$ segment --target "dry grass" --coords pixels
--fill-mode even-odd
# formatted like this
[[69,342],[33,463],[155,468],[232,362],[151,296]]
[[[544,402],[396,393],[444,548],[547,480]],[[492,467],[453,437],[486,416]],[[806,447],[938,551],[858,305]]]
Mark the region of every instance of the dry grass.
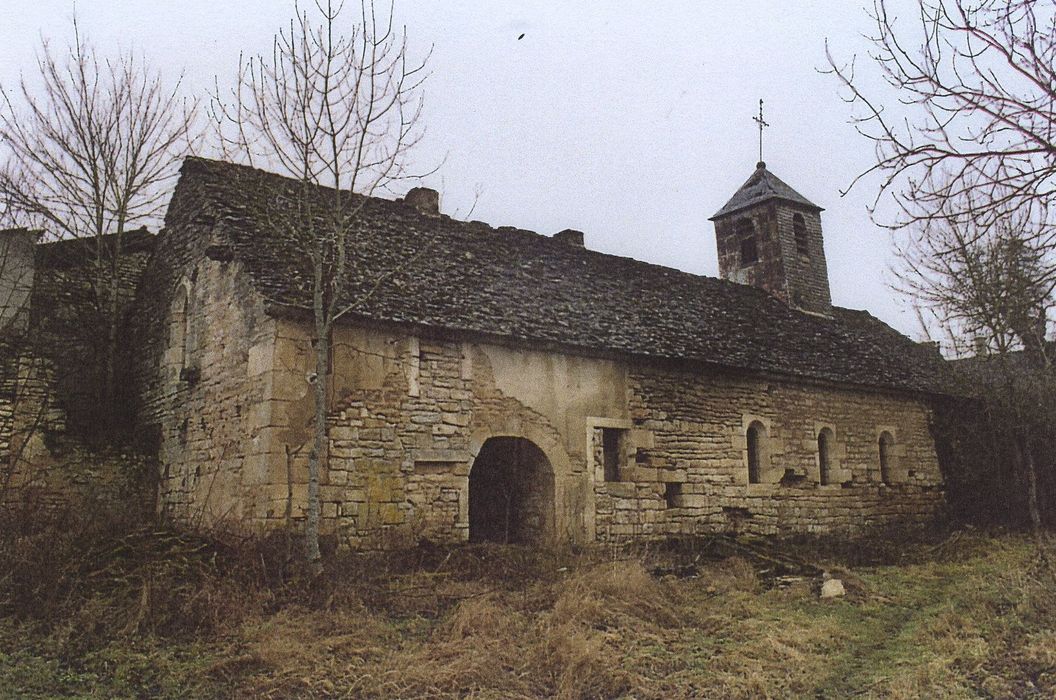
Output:
[[834,602],[818,600],[813,579],[771,588],[748,554],[711,561],[695,549],[640,548],[633,551],[541,552],[512,547],[421,549],[393,555],[343,555],[330,562],[326,576],[313,580],[286,559],[282,542],[231,547],[187,534],[151,531],[111,522],[104,526],[22,531],[0,540],[0,697],[525,698],[1008,697],[1056,695],[1056,576],[1037,564],[1032,544],[1022,536],[961,533],[938,543],[902,543],[896,565],[875,562],[896,554],[885,542],[872,553],[861,543],[826,559],[807,542],[798,550],[845,579],[850,595]]

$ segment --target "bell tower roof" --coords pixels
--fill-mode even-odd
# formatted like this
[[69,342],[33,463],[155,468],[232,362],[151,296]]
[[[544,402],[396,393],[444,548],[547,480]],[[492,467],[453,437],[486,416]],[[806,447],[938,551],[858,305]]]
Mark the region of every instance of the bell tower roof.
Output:
[[771,200],[781,200],[802,206],[816,212],[822,212],[822,208],[814,204],[767,169],[765,163],[760,161],[752,174],[723,207],[710,218],[712,221]]

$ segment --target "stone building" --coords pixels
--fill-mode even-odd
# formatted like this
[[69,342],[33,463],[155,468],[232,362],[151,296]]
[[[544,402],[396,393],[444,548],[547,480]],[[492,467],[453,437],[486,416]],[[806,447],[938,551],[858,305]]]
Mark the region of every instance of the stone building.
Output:
[[[943,361],[933,348],[915,343],[866,313],[830,305],[820,210],[761,165],[714,218],[722,279],[705,277],[589,250],[581,232],[566,230],[552,236],[454,219],[440,213],[435,192],[418,189],[401,200],[365,199],[346,277],[348,309],[333,338],[329,448],[322,475],[322,530],[348,546],[383,547],[418,541],[597,541],[738,529],[762,534],[859,532],[928,521],[942,505],[942,479],[929,425],[935,398],[942,394]],[[309,278],[290,239],[270,224],[285,206],[289,181],[263,172],[214,161],[188,159],[136,295],[132,333],[136,431],[159,457],[159,508],[173,517],[257,531],[301,517],[306,500],[306,462],[313,410]]]
[[[105,292],[98,293],[101,268],[118,270],[118,333],[121,338],[128,336],[127,313],[156,238],[144,229],[126,232],[120,241],[114,237],[39,242],[41,232],[22,229],[0,230],[0,458],[0,504],[15,502],[24,507],[71,505],[73,501],[123,492],[127,475],[119,472],[132,461],[117,458],[111,447],[114,426],[126,431],[133,417],[128,409],[110,417],[102,414],[108,335],[105,330],[110,309]],[[130,392],[128,359],[134,349],[122,342],[115,369],[119,379],[116,406],[130,409],[134,402]]]

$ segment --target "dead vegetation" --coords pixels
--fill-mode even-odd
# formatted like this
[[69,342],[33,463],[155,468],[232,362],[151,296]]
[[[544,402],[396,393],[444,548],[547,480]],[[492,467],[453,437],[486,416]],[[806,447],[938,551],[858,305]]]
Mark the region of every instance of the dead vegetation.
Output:
[[[311,577],[301,561],[287,562],[283,539],[232,546],[201,536],[140,526],[128,519],[5,524],[0,555],[0,697],[522,698],[860,697],[1046,697],[1056,692],[1056,577],[1038,563],[1030,541],[1012,534],[984,535],[966,530],[890,548],[886,543],[842,545],[826,558],[819,543],[802,542],[781,549],[719,539],[579,552],[488,546],[447,549],[425,547],[393,554],[334,555],[323,577]],[[817,599],[817,577],[792,570],[798,555],[843,578],[849,595],[833,602]]]

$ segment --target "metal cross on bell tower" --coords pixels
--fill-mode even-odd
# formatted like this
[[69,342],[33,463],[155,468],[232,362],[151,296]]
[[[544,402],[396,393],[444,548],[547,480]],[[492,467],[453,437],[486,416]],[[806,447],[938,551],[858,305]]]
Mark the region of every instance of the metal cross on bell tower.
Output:
[[759,167],[763,167],[763,129],[770,126],[763,118],[763,106],[764,102],[761,98],[759,101],[759,111],[758,116],[752,118],[758,124],[759,134]]

